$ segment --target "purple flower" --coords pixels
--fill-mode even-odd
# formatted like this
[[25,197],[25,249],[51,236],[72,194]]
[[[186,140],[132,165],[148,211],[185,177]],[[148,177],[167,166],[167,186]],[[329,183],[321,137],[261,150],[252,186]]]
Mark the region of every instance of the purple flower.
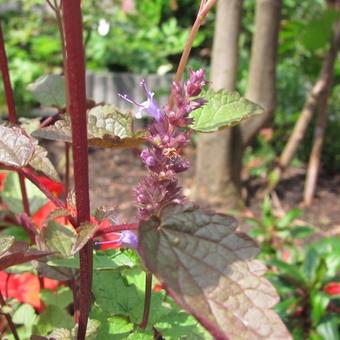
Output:
[[98,250],[112,249],[116,249],[122,247],[127,247],[136,249],[138,245],[138,237],[136,233],[130,230],[124,230],[126,231],[118,232],[113,232],[109,233],[109,234],[112,239],[112,240],[99,241],[95,241],[95,248]]
[[121,236],[120,240],[121,242],[124,246],[136,249],[138,245],[138,237],[136,233],[132,231],[128,230],[121,232]]
[[135,115],[136,118],[142,118],[143,116],[143,111],[145,111],[152,117],[157,121],[159,121],[163,114],[153,97],[154,97],[154,92],[151,92],[148,88],[146,84],[145,80],[142,80],[139,85],[143,87],[147,97],[147,100],[141,103],[137,103],[137,102],[131,99],[126,95],[117,94],[125,100],[130,103],[138,106],[139,108]]

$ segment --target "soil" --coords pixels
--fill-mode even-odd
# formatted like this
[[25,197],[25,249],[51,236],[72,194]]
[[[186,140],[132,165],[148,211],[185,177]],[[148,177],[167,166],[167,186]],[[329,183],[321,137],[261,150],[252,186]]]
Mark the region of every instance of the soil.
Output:
[[[136,214],[136,207],[133,203],[133,187],[147,174],[140,160],[138,151],[115,149],[91,149],[89,155],[91,210],[103,206],[111,207],[116,206],[119,213],[119,219],[122,223],[134,221]],[[299,206],[303,212],[299,222],[316,226],[323,235],[329,235],[340,234],[340,174],[332,176],[322,173],[319,178],[316,195],[312,205],[306,208],[301,205],[302,201],[305,173],[304,169],[290,168],[277,188],[274,202],[275,210],[279,215]],[[261,216],[261,204],[263,199],[266,179],[250,178],[244,184],[244,190],[247,194],[247,206],[242,216]],[[192,165],[188,171],[182,175],[181,179],[185,195],[189,197],[194,184],[195,162],[195,151],[192,147],[185,152]],[[63,145],[48,145],[54,156],[62,154]],[[220,210],[218,204],[210,207]]]

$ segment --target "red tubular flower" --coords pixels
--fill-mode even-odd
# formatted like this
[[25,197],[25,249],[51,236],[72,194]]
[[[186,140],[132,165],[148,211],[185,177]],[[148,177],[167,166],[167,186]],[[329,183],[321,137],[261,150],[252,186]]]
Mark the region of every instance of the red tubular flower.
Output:
[[[32,217],[32,221],[40,228],[42,228],[44,222],[51,212],[56,209],[56,206],[50,201],[49,201],[36,212]],[[56,182],[48,178],[43,176],[39,176],[38,178],[40,183],[43,185],[52,193],[57,197],[61,196],[64,190],[64,186],[62,183]]]
[[7,173],[5,172],[0,172],[0,190],[1,192],[4,188],[4,182],[7,175]]
[[326,284],[323,289],[328,295],[333,296],[340,295],[340,282],[330,282]]
[[[40,285],[38,277],[36,275],[29,273],[15,274],[11,274],[4,272],[0,272],[0,289],[3,294],[8,298],[14,298],[23,303],[28,303],[40,311],[42,307],[40,297]],[[44,288],[46,289],[55,290],[59,284],[59,282],[48,278],[44,278]]]

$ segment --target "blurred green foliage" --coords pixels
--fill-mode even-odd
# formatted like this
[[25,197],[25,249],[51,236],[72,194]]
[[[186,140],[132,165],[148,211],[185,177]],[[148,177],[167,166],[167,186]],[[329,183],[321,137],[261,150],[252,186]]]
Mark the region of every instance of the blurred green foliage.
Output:
[[247,218],[248,223],[253,226],[250,234],[258,240],[261,247],[259,258],[265,262],[269,268],[267,275],[279,293],[281,301],[275,308],[296,340],[304,339],[319,340],[339,339],[338,329],[340,322],[338,311],[340,306],[340,275],[340,240],[336,236],[321,239],[317,241],[310,241],[321,236],[316,236],[314,227],[302,224],[298,220],[302,212],[298,209],[292,209],[282,216],[276,216],[270,199],[266,196],[262,205],[262,216],[258,218]]

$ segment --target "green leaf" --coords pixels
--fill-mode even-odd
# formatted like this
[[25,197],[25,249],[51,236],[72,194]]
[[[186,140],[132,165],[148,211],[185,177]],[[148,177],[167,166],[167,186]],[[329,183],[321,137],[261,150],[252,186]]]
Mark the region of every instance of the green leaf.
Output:
[[215,91],[209,90],[202,96],[208,102],[202,107],[191,112],[191,116],[194,120],[191,126],[192,129],[200,132],[213,132],[224,128],[231,127],[252,116],[260,114],[264,112],[262,108],[256,104],[242,97],[237,92],[227,92],[224,90]]
[[182,311],[178,310],[178,308],[173,308],[172,312],[164,317],[162,321],[156,323],[155,328],[161,333],[163,338],[168,339],[172,339],[203,340],[208,340],[213,339],[207,331],[199,324],[195,318],[188,314]]
[[32,328],[36,321],[37,317],[37,316],[34,309],[31,305],[27,304],[23,304],[18,307],[18,308],[13,315],[13,322],[17,324],[21,324],[25,326],[27,328]]
[[63,309],[70,305],[73,301],[73,296],[71,291],[70,288],[66,287],[59,287],[57,291],[52,291],[44,289],[40,291],[40,296],[46,305],[52,305],[57,307],[61,309]]
[[[18,214],[23,212],[22,196],[20,186],[19,178],[17,174],[12,172],[8,172],[5,179],[4,188],[1,194],[1,199],[8,207],[12,212]],[[48,200],[42,193],[38,188],[29,181],[25,180],[26,187],[29,201],[30,209],[32,214],[36,213],[40,208],[48,202]]]
[[101,308],[95,305],[91,310],[91,315],[90,313],[91,318],[100,321],[100,326],[98,330],[97,337],[99,339],[108,339],[121,340],[125,340],[129,334],[134,328],[133,323],[129,322],[127,318],[120,316],[113,316],[109,313],[104,312]]
[[[6,227],[1,234],[0,238],[1,239],[2,236],[14,236],[15,239],[19,241],[30,241],[28,233],[22,226],[9,225],[11,226],[6,226]],[[0,256],[1,254],[1,250],[0,250]],[[0,244],[1,244],[1,240],[0,240]],[[0,247],[0,248],[1,249],[1,245]]]
[[71,315],[67,313],[64,309],[62,309],[55,305],[51,305],[46,307],[40,316],[37,324],[34,329],[34,333],[38,335],[47,335],[52,331],[56,329],[61,328],[69,329],[73,327],[73,319]]
[[318,325],[323,315],[325,315],[327,311],[326,310],[328,304],[330,300],[330,297],[325,293],[321,291],[322,292],[316,292],[312,294],[311,295],[310,299],[311,307],[311,316],[312,322],[314,326]]
[[289,227],[289,226],[295,219],[301,215],[301,210],[297,208],[294,208],[285,214],[285,216],[280,219],[277,224],[278,228],[283,229]]
[[130,334],[129,335],[126,339],[129,340],[152,340],[154,339],[153,332],[149,330],[138,330]]
[[291,236],[296,239],[302,239],[311,236],[315,231],[313,227],[307,226],[294,226],[296,227],[292,227],[290,231]]
[[[135,262],[128,256],[125,253],[119,252],[111,256],[107,256],[106,254],[96,253],[93,257],[93,268],[96,270],[116,270],[123,267],[129,267],[131,268],[135,266]],[[48,264],[51,266],[77,269],[81,268],[80,267],[79,257],[78,254],[75,256],[70,258],[64,259],[54,259],[49,261]]]
[[316,273],[318,268],[320,264],[321,258],[317,251],[313,248],[310,248],[307,252],[305,256],[304,265],[303,267],[304,273],[307,278],[310,282],[314,281],[316,277]]
[[317,332],[322,336],[324,340],[338,340],[340,339],[339,328],[339,316],[335,315],[331,316],[330,316],[324,321],[317,326]]
[[331,38],[333,25],[338,18],[340,18],[340,14],[336,11],[332,10],[327,10],[317,19],[310,21],[301,36],[304,47],[310,50],[310,51],[314,51],[320,48],[324,48],[329,43]]
[[47,340],[75,340],[70,330],[63,328],[57,328],[59,329],[55,329],[52,333],[51,332],[47,338]]
[[0,235],[0,256],[4,254],[13,244],[15,240],[14,237],[9,235],[10,236],[4,235]]
[[66,107],[65,88],[65,82],[62,76],[51,74],[47,74],[49,75],[44,75],[40,77],[33,83],[28,86],[28,90],[32,92],[34,98],[41,104],[45,106],[51,106],[59,108],[63,108]]
[[268,261],[268,264],[276,267],[279,271],[280,276],[283,276],[289,278],[291,282],[295,283],[295,285],[303,285],[303,287],[306,283],[305,278],[300,271],[298,267],[292,264],[287,263],[277,259],[273,259]]
[[48,152],[42,147],[36,144],[33,156],[29,163],[34,169],[43,173],[55,181],[60,181],[59,175],[51,162],[48,158],[47,156]]
[[33,144],[33,140],[21,129],[15,126],[11,127],[0,125],[0,163],[2,163],[9,166],[22,167],[28,164],[32,157],[35,149]]
[[[100,324],[100,322],[96,320],[89,319],[88,321],[85,338],[87,339],[85,340],[95,340],[97,339],[97,335],[96,337]],[[78,325],[76,325],[72,330],[72,334],[74,339],[76,339],[78,331]]]
[[93,291],[97,304],[106,312],[113,314],[129,315],[133,307],[137,304],[143,303],[142,296],[137,291],[135,287],[128,285],[119,272],[113,271],[95,271],[93,277]]
[[[100,105],[93,108],[87,112],[88,142],[89,146],[94,146],[106,148],[114,148],[135,147],[144,142],[145,132],[141,131],[134,133],[132,127],[132,117],[128,114],[121,113],[112,105]],[[69,115],[64,115],[63,119],[59,120],[52,126],[36,130],[31,134],[35,137],[72,143],[71,123]]]
[[278,300],[277,294],[270,282],[260,276],[266,271],[264,265],[253,258],[258,252],[257,246],[250,238],[243,234],[234,232],[237,226],[236,220],[230,216],[202,211],[191,205],[184,206],[174,205],[163,209],[160,218],[155,217],[141,223],[139,229],[139,251],[147,268],[155,274],[165,285],[169,294],[184,308],[197,318],[204,327],[214,336],[223,339],[237,337],[241,334],[243,338],[283,338],[290,339],[289,333],[276,313],[270,309]]
[[40,235],[42,239],[46,244],[49,250],[54,251],[63,257],[69,257],[73,255],[72,250],[77,238],[77,234],[75,230],[72,226],[62,225],[52,220],[47,223],[47,226],[44,227],[41,232]]
[[81,224],[81,226],[77,228],[76,233],[77,231],[77,235],[76,240],[73,246],[71,252],[73,256],[75,254],[82,249],[85,245],[94,235],[97,230],[98,226],[98,225],[91,223],[88,222]]

